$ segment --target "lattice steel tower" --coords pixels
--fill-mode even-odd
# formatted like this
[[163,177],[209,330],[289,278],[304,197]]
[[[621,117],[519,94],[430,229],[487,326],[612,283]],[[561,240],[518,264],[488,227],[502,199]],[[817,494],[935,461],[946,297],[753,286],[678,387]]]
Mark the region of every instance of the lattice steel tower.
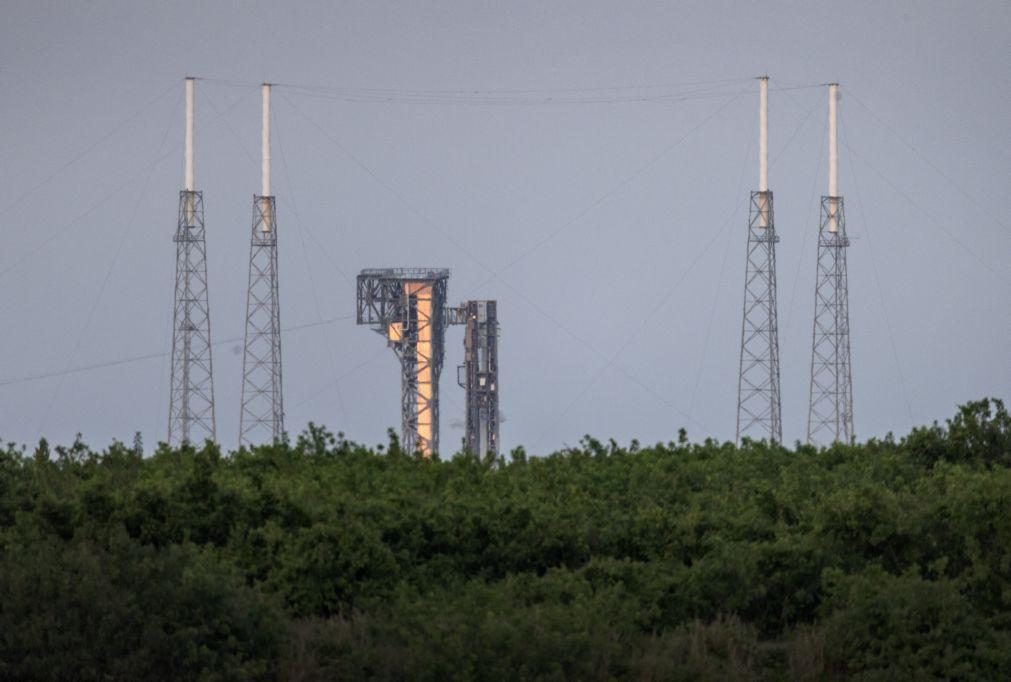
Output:
[[194,78],[185,78],[185,165],[184,188],[180,193],[177,229],[173,239],[176,244],[176,259],[168,437],[169,444],[175,446],[185,443],[198,443],[206,439],[215,440],[216,436],[204,217],[202,192],[194,190]]
[[270,84],[263,84],[262,92],[262,193],[254,197],[246,317],[239,441],[242,446],[281,441],[284,433],[281,338],[275,198],[270,192]]
[[447,323],[465,325],[464,338],[464,364],[458,366],[457,382],[466,392],[466,407],[464,449],[483,458],[499,455],[499,395],[497,302],[492,300],[467,301],[458,308],[448,310]]
[[738,441],[744,436],[766,438],[773,443],[782,441],[779,350],[777,311],[775,246],[779,239],[774,227],[773,195],[768,186],[768,76],[759,79],[760,91],[759,124],[759,189],[750,194],[747,255],[739,375],[737,422],[736,436]]
[[401,362],[402,401],[401,444],[404,450],[430,456],[439,450],[439,380],[443,363],[445,327],[447,323],[445,306],[449,269],[416,268],[412,269],[363,269],[357,278],[356,317],[357,324],[370,326],[385,337]]
[[807,439],[810,444],[825,445],[835,442],[849,443],[854,440],[851,358],[848,306],[847,249],[849,241],[846,235],[843,198],[838,193],[838,157],[836,123],[837,118],[838,84],[829,84],[829,195],[821,197],[821,217],[819,231],[809,410],[807,430]]

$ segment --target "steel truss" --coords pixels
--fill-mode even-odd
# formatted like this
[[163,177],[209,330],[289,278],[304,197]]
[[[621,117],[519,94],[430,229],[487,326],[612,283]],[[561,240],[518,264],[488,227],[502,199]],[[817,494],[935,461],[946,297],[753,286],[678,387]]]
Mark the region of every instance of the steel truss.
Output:
[[458,367],[458,384],[466,390],[466,430],[463,442],[464,449],[481,457],[496,457],[499,453],[498,332],[496,301],[468,301],[455,311],[452,322],[465,324],[464,345],[464,364]]
[[172,357],[168,437],[169,444],[175,446],[185,443],[198,443],[206,439],[215,440],[216,435],[205,236],[204,215],[202,192],[182,190],[180,196],[177,229],[173,239],[176,244],[176,267],[174,301]]
[[361,271],[357,278],[356,310],[356,324],[369,326],[384,336],[400,360],[402,385],[401,408],[402,417],[401,434],[402,447],[409,452],[420,452],[428,457],[439,450],[439,380],[443,363],[446,316],[445,305],[449,273],[448,269],[370,269]]
[[834,442],[851,443],[854,438],[850,334],[848,308],[848,285],[846,251],[849,241],[846,235],[843,197],[822,196],[816,281],[809,411],[807,431],[807,442],[817,445],[827,445]]
[[270,442],[279,442],[284,434],[281,338],[275,196],[254,196],[246,318],[239,443],[248,446]]
[[782,435],[775,246],[779,239],[774,227],[773,196],[771,191],[756,191],[751,193],[744,303],[741,344],[736,438],[739,442],[743,435],[766,438],[771,442],[782,442]]

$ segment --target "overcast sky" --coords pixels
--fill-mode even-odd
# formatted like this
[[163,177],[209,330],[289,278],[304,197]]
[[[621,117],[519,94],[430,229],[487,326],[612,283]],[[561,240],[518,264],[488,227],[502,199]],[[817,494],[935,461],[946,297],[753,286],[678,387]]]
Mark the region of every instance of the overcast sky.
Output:
[[[0,439],[69,442],[78,431],[95,447],[142,432],[148,447],[166,438],[176,212],[182,180],[183,77],[197,75],[196,187],[204,191],[219,441],[236,444],[252,194],[259,189],[259,81],[276,82],[273,122],[282,306],[283,339],[286,427],[294,434],[312,420],[373,445],[399,424],[399,370],[395,356],[374,332],[354,326],[354,275],[362,268],[424,265],[450,268],[449,301],[491,297],[500,301],[502,444],[543,454],[590,435],[648,442],[672,440],[683,425],[692,439],[734,437],[749,190],[757,186],[757,74],[770,74],[770,179],[776,210],[784,439],[803,438],[807,413],[819,196],[826,192],[826,81],[841,82],[841,189],[847,209],[856,434],[862,439],[949,417],[959,403],[985,396],[1011,397],[1011,217],[1005,205],[1011,184],[1011,62],[1008,57],[1011,7],[1007,2],[399,2],[322,3],[7,2],[0,32],[0,329]],[[454,383],[463,335],[450,329],[442,386],[442,449],[454,449],[462,435],[463,391]]]

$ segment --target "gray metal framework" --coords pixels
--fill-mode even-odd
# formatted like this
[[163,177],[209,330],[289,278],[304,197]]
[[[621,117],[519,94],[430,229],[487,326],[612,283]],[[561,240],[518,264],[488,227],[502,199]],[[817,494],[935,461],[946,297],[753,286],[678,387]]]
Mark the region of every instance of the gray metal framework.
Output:
[[468,301],[457,309],[451,309],[465,326],[464,343],[464,364],[458,367],[458,384],[466,390],[466,411],[464,449],[481,457],[496,457],[499,453],[499,393],[498,370],[498,330],[496,301]]
[[401,408],[402,417],[401,432],[402,447],[407,451],[431,455],[439,450],[439,379],[443,363],[445,327],[447,320],[445,306],[449,269],[412,268],[408,269],[363,269],[357,278],[356,324],[369,326],[384,336],[400,360],[402,385]]
[[765,438],[772,442],[782,442],[782,434],[775,247],[779,239],[774,227],[773,196],[771,191],[752,191],[751,195],[740,360],[736,437],[739,443],[742,436]]
[[177,229],[173,238],[176,245],[176,261],[168,439],[169,445],[178,446],[184,443],[198,443],[206,439],[215,440],[216,436],[210,326],[204,217],[202,192],[182,190],[180,196]]
[[254,196],[246,318],[239,443],[247,446],[280,441],[284,433],[281,336],[275,196]]
[[[817,445],[827,445],[834,442],[851,443],[854,438],[850,334],[848,308],[847,249],[849,241],[846,235],[843,197],[822,196],[818,250],[809,409],[807,432],[807,442]],[[833,220],[837,226],[835,232],[830,229]]]

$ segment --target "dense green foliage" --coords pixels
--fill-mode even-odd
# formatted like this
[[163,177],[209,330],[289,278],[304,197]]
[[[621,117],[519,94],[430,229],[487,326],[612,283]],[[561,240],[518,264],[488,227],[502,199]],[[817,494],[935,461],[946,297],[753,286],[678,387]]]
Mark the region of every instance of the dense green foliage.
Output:
[[908,437],[826,449],[714,443],[621,447],[586,438],[581,447],[530,459],[521,449],[494,463],[464,455],[434,462],[402,452],[395,438],[375,452],[313,426],[294,443],[223,455],[211,444],[199,450],[161,447],[151,457],[118,443],[98,454],[79,443],[50,451],[44,441],[33,454],[11,446],[0,454],[0,678],[21,680],[252,679],[552,679],[917,679],[1011,679],[1011,419],[1000,400],[967,404],[947,425],[916,429]]

